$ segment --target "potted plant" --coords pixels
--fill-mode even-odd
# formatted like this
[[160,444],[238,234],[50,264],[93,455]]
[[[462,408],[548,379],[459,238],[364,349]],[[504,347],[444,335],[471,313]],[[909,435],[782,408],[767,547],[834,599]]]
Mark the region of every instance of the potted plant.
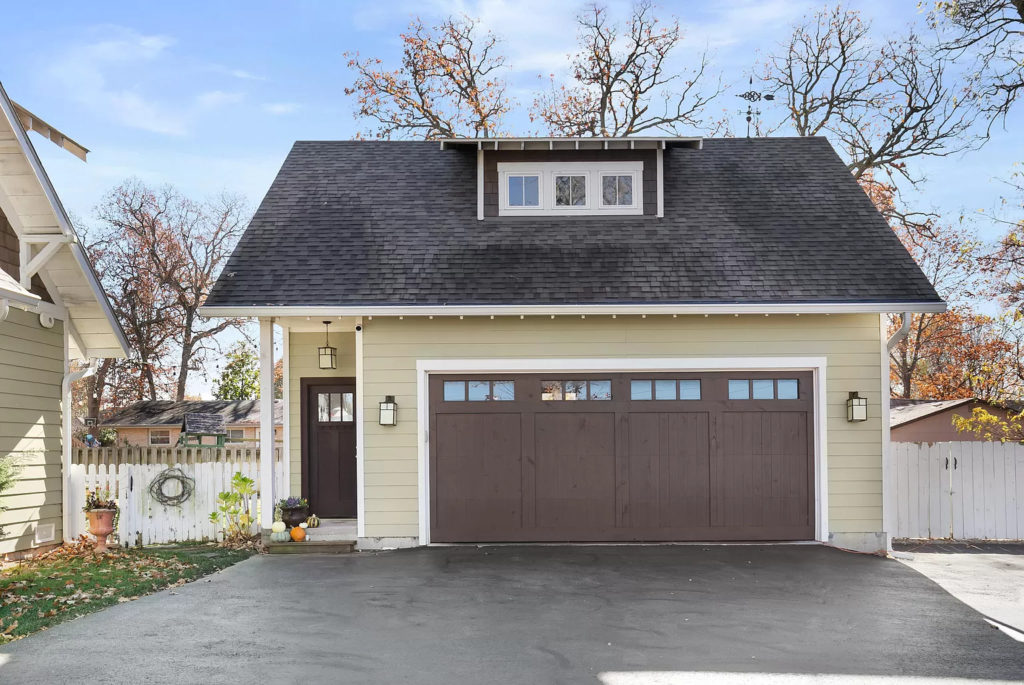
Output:
[[279,501],[278,506],[281,512],[281,519],[289,528],[297,526],[308,518],[308,502],[306,498],[300,497],[290,497]]
[[107,538],[114,530],[114,518],[118,510],[118,506],[115,500],[110,498],[109,492],[102,492],[96,491],[88,495],[83,509],[86,514],[89,525],[89,532],[96,537],[96,550],[102,552],[107,550]]

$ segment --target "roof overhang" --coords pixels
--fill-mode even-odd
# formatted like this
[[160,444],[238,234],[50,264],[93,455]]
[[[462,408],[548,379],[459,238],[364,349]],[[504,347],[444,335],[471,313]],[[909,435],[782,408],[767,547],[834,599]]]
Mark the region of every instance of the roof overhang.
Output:
[[467,138],[448,138],[439,140],[441,149],[466,149],[524,151],[582,150],[624,150],[665,149],[672,147],[682,147],[696,149],[702,149],[702,137],[655,137],[639,136],[637,137],[521,137],[471,139]]
[[[87,256],[27,134],[23,120],[25,110],[14,105],[0,84],[0,207],[18,236],[22,250],[21,259],[25,277],[38,274],[54,303],[38,302],[37,308],[63,320],[69,335],[69,352],[73,358],[123,357],[127,355],[129,345]],[[60,135],[60,145],[66,148],[68,139],[58,132],[50,131],[48,138]],[[25,289],[27,279],[23,278],[20,284]]]
[[599,304],[501,305],[404,306],[204,306],[199,310],[202,315],[208,317],[360,316],[491,316],[622,315],[751,315],[893,313],[900,312],[937,313],[946,311],[946,304],[941,302],[867,303],[839,303],[765,303]]
[[[910,424],[946,411],[953,409],[975,402],[986,402],[973,397],[955,400],[945,401],[941,401],[941,406],[924,405],[931,411],[925,411],[916,415],[910,413],[912,409],[920,407],[923,405],[907,405],[890,408],[890,427],[893,428]],[[905,414],[912,414],[910,416],[904,416]]]

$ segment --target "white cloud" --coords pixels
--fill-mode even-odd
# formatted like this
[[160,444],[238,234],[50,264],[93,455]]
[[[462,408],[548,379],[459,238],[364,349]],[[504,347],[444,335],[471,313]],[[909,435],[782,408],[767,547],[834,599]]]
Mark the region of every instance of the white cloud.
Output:
[[243,80],[258,81],[266,81],[266,77],[258,75],[243,69],[227,67],[222,65],[211,65],[209,68],[210,71]]
[[49,65],[48,74],[78,104],[98,115],[124,126],[171,136],[186,136],[198,117],[206,112],[238,102],[242,94],[213,90],[199,93],[193,96],[171,96],[169,84],[180,77],[185,67],[172,51],[175,39],[162,35],[145,35],[126,27],[106,26],[91,30],[92,40],[71,45]]
[[290,102],[279,102],[277,103],[266,103],[261,106],[261,109],[266,112],[273,115],[284,115],[296,112],[301,107],[299,104]]
[[198,107],[205,110],[218,108],[223,106],[240,102],[244,97],[241,93],[233,92],[228,92],[217,90],[200,93],[195,99],[195,102]]
[[809,3],[790,0],[744,0],[714,5],[713,16],[710,20],[689,21],[685,14],[680,16],[680,22],[684,29],[686,42],[704,49],[728,48],[744,43],[753,43],[767,35],[776,35],[781,39],[788,35],[789,29],[799,18],[816,7]]

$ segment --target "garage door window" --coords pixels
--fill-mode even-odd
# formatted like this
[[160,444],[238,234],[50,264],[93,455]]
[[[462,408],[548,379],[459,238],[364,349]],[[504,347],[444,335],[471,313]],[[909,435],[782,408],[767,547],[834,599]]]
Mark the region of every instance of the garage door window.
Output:
[[561,401],[608,400],[612,399],[611,380],[541,380],[541,401]]
[[728,396],[730,400],[765,399],[794,400],[799,398],[799,385],[797,379],[730,379],[728,383]]
[[457,402],[468,401],[472,402],[485,401],[511,401],[515,399],[514,380],[472,380],[470,381],[445,381],[443,385],[443,400],[449,402]]
[[701,400],[701,388],[699,379],[687,379],[683,380],[667,379],[650,380],[646,379],[639,379],[630,381],[631,400]]

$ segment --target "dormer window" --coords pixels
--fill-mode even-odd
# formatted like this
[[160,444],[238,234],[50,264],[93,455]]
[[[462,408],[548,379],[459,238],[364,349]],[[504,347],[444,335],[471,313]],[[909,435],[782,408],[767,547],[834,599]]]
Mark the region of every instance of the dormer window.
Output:
[[555,205],[561,207],[585,207],[587,204],[587,175],[559,175],[555,174]]
[[508,206],[523,208],[540,206],[540,175],[526,175],[511,174],[507,176],[508,193]]
[[643,161],[626,162],[542,162],[536,163],[516,162],[498,163],[499,191],[499,216],[573,215],[607,215],[643,214],[641,184],[643,176]]
[[602,192],[602,205],[608,207],[634,207],[633,175],[609,174],[601,174]]

